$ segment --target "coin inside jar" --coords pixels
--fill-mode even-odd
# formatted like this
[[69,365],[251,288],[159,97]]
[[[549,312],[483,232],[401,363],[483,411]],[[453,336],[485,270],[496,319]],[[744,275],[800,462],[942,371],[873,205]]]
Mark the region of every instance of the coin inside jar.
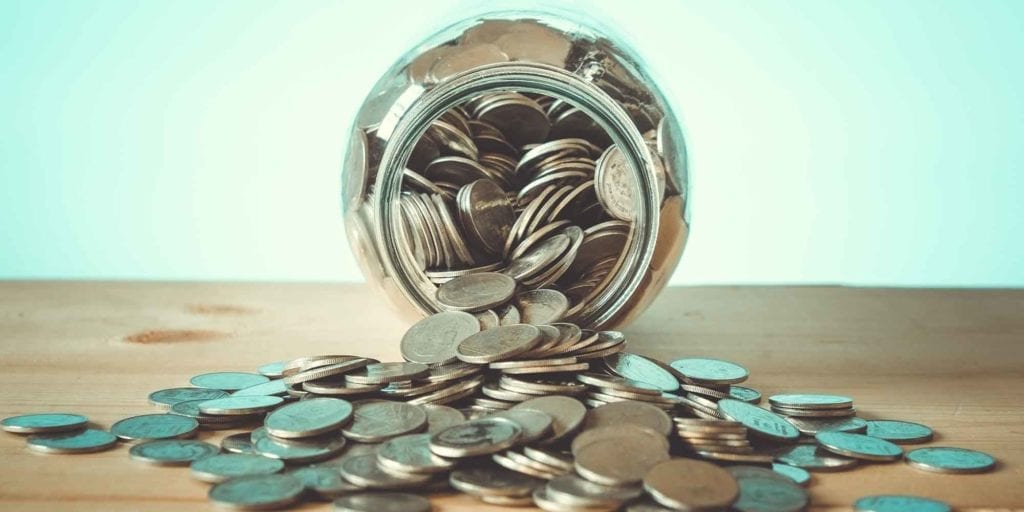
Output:
[[476,312],[495,307],[509,301],[515,292],[516,284],[514,280],[507,275],[491,272],[485,272],[458,277],[441,285],[437,291],[436,297],[439,303],[450,310]]

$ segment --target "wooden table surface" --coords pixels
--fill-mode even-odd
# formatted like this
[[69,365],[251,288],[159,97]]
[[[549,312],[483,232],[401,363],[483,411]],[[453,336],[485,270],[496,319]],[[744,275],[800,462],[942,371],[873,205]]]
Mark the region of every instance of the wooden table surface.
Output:
[[[1001,461],[997,470],[988,474],[959,476],[925,473],[903,463],[867,464],[847,473],[815,474],[810,489],[814,510],[848,510],[853,500],[868,494],[906,493],[942,499],[960,510],[1024,510],[1024,290],[921,290],[824,287],[701,287],[668,289],[635,324],[625,329],[631,351],[668,360],[684,356],[713,356],[741,363],[752,371],[748,385],[768,394],[786,391],[838,392],[854,397],[861,417],[901,419],[925,423],[937,431],[933,446],[950,445],[983,450]],[[253,284],[97,282],[7,282],[0,287],[0,416],[62,410],[85,414],[103,428],[126,416],[158,411],[145,399],[152,390],[187,385],[191,375],[218,370],[253,370],[260,364],[304,355],[350,353],[398,361],[398,341],[406,326],[366,286],[331,284]],[[186,468],[152,467],[129,459],[126,447],[88,455],[42,455],[27,450],[22,436],[0,433],[0,510],[141,510],[168,511],[213,509],[206,499],[207,485],[191,479]],[[435,496],[435,511],[491,510],[464,495]],[[200,438],[214,442],[232,431],[200,433]],[[303,509],[329,510],[327,504],[309,504]]]

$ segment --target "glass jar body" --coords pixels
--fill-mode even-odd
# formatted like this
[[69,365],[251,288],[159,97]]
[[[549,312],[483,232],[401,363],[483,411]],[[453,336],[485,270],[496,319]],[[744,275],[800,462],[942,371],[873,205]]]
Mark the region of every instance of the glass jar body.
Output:
[[630,225],[620,255],[602,282],[573,310],[570,319],[587,328],[610,328],[624,325],[642,311],[666,284],[683,251],[689,231],[687,158],[681,125],[637,55],[608,32],[545,13],[506,12],[473,17],[442,30],[401,58],[376,84],[359,111],[353,127],[343,168],[342,191],[343,213],[349,242],[367,281],[385,293],[404,315],[412,319],[444,309],[433,296],[437,285],[428,278],[403,232],[400,201],[405,166],[417,158],[418,141],[442,113],[477,96],[505,91],[549,96],[564,104],[558,119],[552,120],[552,128],[570,135],[589,136],[621,149],[624,175]]

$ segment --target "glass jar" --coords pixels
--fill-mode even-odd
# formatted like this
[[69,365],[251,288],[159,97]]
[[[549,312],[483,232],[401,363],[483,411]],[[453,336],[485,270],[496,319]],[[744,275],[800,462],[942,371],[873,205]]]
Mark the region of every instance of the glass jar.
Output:
[[[645,309],[667,282],[684,248],[689,230],[687,163],[682,131],[675,114],[638,56],[607,30],[556,14],[518,11],[477,15],[441,30],[398,60],[375,85],[356,116],[343,166],[342,193],[344,219],[350,245],[367,280],[386,293],[410,320],[445,309],[434,296],[439,282],[468,271],[448,266],[498,270],[509,261],[509,246],[480,258],[480,249],[460,257],[459,223],[437,222],[459,217],[456,196],[463,177],[443,178],[453,182],[422,183],[423,177],[452,171],[434,160],[447,156],[472,168],[468,170],[512,183],[520,179],[525,155],[548,139],[560,141],[533,152],[547,159],[537,172],[553,182],[552,188],[567,201],[580,201],[572,221],[584,230],[573,261],[602,258],[544,285],[562,290],[573,299],[567,318],[584,328],[605,329],[623,326]],[[531,195],[522,183],[506,192],[519,216],[528,211]],[[419,208],[403,204],[412,189],[427,191]],[[517,243],[547,225],[540,221],[518,230]],[[439,215],[424,214],[423,205],[439,204],[431,195],[441,197]],[[562,167],[571,169],[564,182],[550,177]],[[533,118],[538,107],[548,119],[526,122],[518,114]],[[590,198],[590,187],[605,212],[578,197]],[[496,105],[512,116],[487,117]],[[608,246],[613,243],[622,245],[611,258]],[[437,228],[442,234],[422,232],[425,225]],[[502,127],[496,133],[484,119]]]

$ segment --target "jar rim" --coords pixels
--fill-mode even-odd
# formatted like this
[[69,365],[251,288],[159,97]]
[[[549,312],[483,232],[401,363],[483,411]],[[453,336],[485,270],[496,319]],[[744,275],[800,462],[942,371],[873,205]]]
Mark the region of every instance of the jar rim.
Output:
[[654,163],[646,142],[626,111],[609,95],[584,77],[550,65],[522,62],[504,62],[478,67],[451,77],[430,89],[421,89],[418,96],[410,99],[409,109],[396,122],[386,137],[391,142],[384,148],[375,182],[372,207],[377,220],[374,224],[374,237],[386,274],[396,280],[397,288],[422,314],[439,312],[435,299],[426,295],[434,288],[415,264],[411,249],[400,238],[401,219],[399,202],[403,170],[415,145],[436,118],[452,107],[480,94],[509,91],[547,94],[568,102],[591,117],[622,151],[637,189],[636,215],[632,222],[626,250],[609,283],[577,316],[577,322],[586,327],[599,327],[614,322],[621,309],[637,291],[651,262],[659,227],[659,204]]

